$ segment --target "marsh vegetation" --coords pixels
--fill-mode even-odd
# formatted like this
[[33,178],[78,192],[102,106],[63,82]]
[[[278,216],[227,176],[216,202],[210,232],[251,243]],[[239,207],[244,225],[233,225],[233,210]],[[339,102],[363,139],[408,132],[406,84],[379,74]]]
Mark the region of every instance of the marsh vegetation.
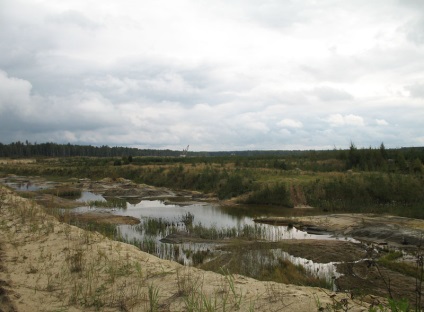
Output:
[[[115,179],[124,178],[134,182],[174,189],[183,189],[194,190],[213,195],[222,200],[231,199],[241,203],[291,207],[308,204],[324,211],[339,212],[366,212],[387,213],[419,218],[423,218],[424,188],[423,168],[424,148],[386,149],[383,144],[378,148],[369,148],[359,149],[352,143],[348,150],[317,151],[256,152],[244,153],[209,153],[205,156],[192,152],[189,157],[151,156],[131,156],[128,149],[121,158],[108,157],[106,151],[103,157],[77,157],[37,158],[35,162],[26,164],[16,163],[0,164],[0,171],[4,174],[11,173],[24,176],[37,175],[58,179],[69,177],[97,180],[107,178]],[[4,155],[20,155],[17,151],[29,150],[24,155],[31,155],[31,150],[38,150],[32,145],[17,148],[18,145],[1,146]],[[114,165],[117,160],[121,160],[121,166]],[[76,190],[69,189],[69,197]]]

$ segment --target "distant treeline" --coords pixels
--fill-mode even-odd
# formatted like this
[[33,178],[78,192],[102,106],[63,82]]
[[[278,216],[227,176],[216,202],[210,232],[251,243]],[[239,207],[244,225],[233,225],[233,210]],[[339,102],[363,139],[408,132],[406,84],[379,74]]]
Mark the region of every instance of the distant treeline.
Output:
[[208,156],[212,156],[216,157],[221,156],[225,157],[230,156],[256,156],[301,155],[305,151],[291,151],[275,150],[261,151],[257,150],[247,151],[228,151],[206,152],[196,152],[178,151],[166,149],[144,149],[125,147],[110,147],[106,145],[100,146],[64,144],[59,144],[51,142],[43,143],[22,142],[18,141],[3,145],[0,141],[0,157],[24,158],[25,157],[70,157],[74,156],[91,157],[96,157],[151,156],[169,157],[190,156],[196,156],[201,157]]
[[31,143],[27,141],[24,143],[19,141],[8,144],[4,144],[0,143],[0,157],[24,158],[25,157],[71,157],[75,156],[90,157],[106,157],[139,156],[179,156],[182,152],[169,150],[142,149],[125,147],[118,147],[82,145],[63,144],[51,143]]
[[[239,167],[272,167],[285,170],[293,169],[297,166],[304,170],[321,171],[336,171],[353,169],[361,171],[369,171],[410,172],[421,171],[424,160],[424,147],[414,147],[395,149],[386,149],[383,142],[378,148],[358,148],[352,142],[349,149],[318,150],[298,151],[300,150],[285,151],[281,150],[251,151],[192,152],[154,149],[144,149],[125,147],[119,147],[80,145],[49,143],[34,143],[17,141],[9,144],[0,144],[0,157],[20,158],[31,157],[121,157],[126,159],[136,157],[147,156],[160,158],[148,160],[151,162],[174,162],[169,157],[178,157],[181,162],[180,156],[189,156],[183,162],[194,162],[197,157],[199,162],[205,161],[203,157],[211,157],[220,158],[222,163],[228,162],[228,156]],[[332,162],[328,160],[337,160],[337,162]],[[145,162],[140,160],[134,162]]]
[[356,169],[360,171],[386,171],[393,172],[395,171],[404,173],[411,172],[422,172],[422,164],[424,160],[424,147],[414,148],[386,149],[383,143],[377,148],[358,149],[352,142],[350,148],[347,152],[341,152],[339,158],[345,161],[347,169]]

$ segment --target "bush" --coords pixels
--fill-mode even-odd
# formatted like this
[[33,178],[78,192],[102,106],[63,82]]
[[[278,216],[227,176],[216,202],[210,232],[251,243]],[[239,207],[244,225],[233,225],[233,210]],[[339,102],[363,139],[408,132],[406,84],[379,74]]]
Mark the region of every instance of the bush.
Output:
[[249,182],[240,175],[239,174],[235,174],[230,176],[226,179],[222,181],[217,192],[218,196],[219,199],[223,199],[230,198],[243,194],[249,191],[250,187]]
[[260,204],[279,205],[293,208],[292,207],[294,206],[292,202],[290,197],[290,193],[286,185],[278,183],[271,186],[267,185],[259,190],[255,191],[249,195],[245,202],[245,203],[250,204]]
[[317,180],[304,185],[305,194],[310,205],[334,211],[355,211],[380,212],[385,211],[396,212],[392,209],[396,209],[402,214],[401,209],[405,210],[405,207],[422,207],[424,200],[424,182],[419,176],[413,175],[374,173],[372,174],[349,174],[325,180]]

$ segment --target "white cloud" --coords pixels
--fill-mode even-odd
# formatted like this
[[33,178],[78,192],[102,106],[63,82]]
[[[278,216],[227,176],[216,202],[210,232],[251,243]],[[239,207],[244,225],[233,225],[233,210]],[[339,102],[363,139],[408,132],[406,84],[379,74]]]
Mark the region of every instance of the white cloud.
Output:
[[382,119],[376,119],[375,121],[377,125],[382,126],[386,126],[390,124],[386,121],[387,120]]
[[288,130],[284,128],[280,130],[279,133],[286,137],[291,135],[291,132]]
[[9,77],[6,72],[0,70],[0,112],[7,110],[26,111],[28,105],[30,101],[30,94],[32,87],[31,83],[25,80],[13,77]]
[[415,139],[416,143],[420,145],[420,146],[424,145],[424,137],[416,137]]
[[255,113],[244,113],[246,114],[241,114],[237,116],[233,120],[229,121],[235,125],[238,130],[240,134],[245,133],[252,133],[258,132],[264,134],[266,134],[269,130],[269,128],[266,123],[260,120],[261,119],[259,115]]
[[347,125],[356,126],[364,126],[364,121],[363,117],[351,114],[346,115],[338,114],[331,114],[327,119],[328,122],[333,126],[343,126]]
[[299,121],[298,121],[291,119],[284,119],[279,122],[278,123],[277,125],[284,128],[284,127],[291,128],[302,128],[303,126],[303,124]]
[[347,92],[343,90],[326,86],[322,86],[314,89],[311,93],[315,95],[323,101],[341,101],[352,100],[353,96]]

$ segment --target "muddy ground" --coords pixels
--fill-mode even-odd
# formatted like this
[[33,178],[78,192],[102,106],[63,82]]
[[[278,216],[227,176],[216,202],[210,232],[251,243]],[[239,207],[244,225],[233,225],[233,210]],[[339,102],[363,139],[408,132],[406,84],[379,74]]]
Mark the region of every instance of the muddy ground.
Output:
[[[417,292],[417,281],[422,268],[422,257],[424,253],[422,249],[422,240],[424,236],[424,220],[385,215],[365,214],[333,214],[323,216],[284,218],[275,217],[256,220],[258,222],[283,225],[292,225],[301,229],[317,233],[333,233],[354,238],[362,242],[357,247],[362,248],[365,254],[355,261],[347,261],[336,266],[338,272],[344,274],[335,281],[338,288],[359,296],[365,293],[371,293],[377,295],[398,298],[407,298],[411,303],[415,303]],[[298,253],[303,257],[311,257],[315,254],[329,254],[333,261],[338,261],[341,252],[355,254],[344,246],[340,250],[328,249],[329,243],[324,242],[324,246],[310,246],[310,250]],[[390,270],[379,260],[395,251],[401,251],[404,255],[390,262]]]
[[291,225],[309,232],[321,233],[334,233],[340,235],[349,236],[365,242],[382,245],[389,245],[405,249],[414,249],[421,247],[424,234],[424,220],[407,218],[387,215],[367,214],[330,214],[330,215],[283,218],[278,217],[262,218],[254,220],[258,222],[280,225]]

